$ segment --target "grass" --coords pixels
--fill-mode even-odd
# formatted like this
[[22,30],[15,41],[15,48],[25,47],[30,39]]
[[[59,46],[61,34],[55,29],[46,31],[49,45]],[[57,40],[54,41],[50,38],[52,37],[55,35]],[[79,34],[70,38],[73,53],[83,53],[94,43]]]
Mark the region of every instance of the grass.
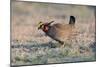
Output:
[[[47,6],[46,6],[47,4],[42,4],[22,2],[15,2],[13,0],[11,7],[12,8],[11,10],[12,14],[11,19],[12,23],[11,21],[11,53],[12,57],[11,58],[12,62],[10,62],[14,65],[18,65],[35,64],[40,64],[57,63],[70,62],[87,61],[91,61],[96,60],[95,56],[96,52],[95,31],[95,7],[86,6],[60,5],[50,4]],[[57,23],[68,23],[70,14],[76,17],[76,22],[75,26],[78,31],[79,29],[79,34],[77,35],[75,39],[73,39],[70,41],[66,41],[66,45],[63,47],[60,46],[62,45],[58,43],[47,36],[42,32],[44,31],[37,30],[37,23],[41,21],[46,22],[48,22],[54,20],[56,24]],[[64,15],[64,19],[63,17]]]
[[[15,65],[16,64],[20,64],[17,62],[21,62],[21,64],[28,64],[26,63],[31,64],[42,64],[55,63],[70,62],[86,61],[91,61],[95,60],[95,53],[93,54],[88,54],[86,57],[84,53],[86,53],[86,50],[85,52],[86,49],[84,49],[84,45],[82,48],[81,46],[79,50],[78,47],[74,48],[76,47],[71,47],[65,46],[64,48],[58,47],[56,46],[55,48],[50,46],[49,47],[50,43],[49,44],[45,43],[49,46],[43,46],[43,44],[37,44],[40,46],[34,46],[36,44],[32,42],[34,44],[29,45],[27,45],[31,43],[27,43],[26,47],[25,45],[18,47],[12,47],[12,51],[15,50],[13,53],[14,55],[16,52],[15,48],[18,50],[16,51],[20,51],[24,53],[22,56],[22,53],[18,52],[20,53],[17,53],[17,56],[16,54],[14,59],[11,59],[16,61]],[[85,50],[84,51],[83,53],[80,53],[81,50]],[[29,47],[29,46],[33,46],[33,47]],[[54,44],[56,43],[51,43]],[[94,52],[89,52],[92,53]],[[90,49],[92,49],[91,47]]]

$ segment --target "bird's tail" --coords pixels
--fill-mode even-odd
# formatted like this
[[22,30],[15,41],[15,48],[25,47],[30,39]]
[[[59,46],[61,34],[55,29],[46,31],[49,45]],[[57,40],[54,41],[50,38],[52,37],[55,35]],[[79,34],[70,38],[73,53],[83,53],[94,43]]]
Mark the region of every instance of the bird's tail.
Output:
[[75,24],[75,17],[74,16],[70,16],[69,24]]

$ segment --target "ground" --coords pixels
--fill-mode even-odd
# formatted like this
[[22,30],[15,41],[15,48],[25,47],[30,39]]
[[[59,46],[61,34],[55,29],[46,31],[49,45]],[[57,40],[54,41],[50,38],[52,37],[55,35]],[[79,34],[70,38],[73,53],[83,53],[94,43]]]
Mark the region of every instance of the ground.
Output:
[[[41,3],[23,2],[17,1],[13,1],[11,4],[11,64],[14,65],[19,65],[36,64],[40,64],[57,63],[61,63],[76,62],[91,61],[95,61],[96,59],[96,43],[95,39],[96,35],[95,28],[95,7],[93,6],[72,5],[54,4]],[[76,18],[76,22],[75,26],[78,31],[79,31],[78,35],[74,39],[67,41],[66,42],[64,47],[61,47],[61,44],[60,44],[49,37],[45,35],[46,34],[42,31],[37,29],[37,25],[39,21],[48,22],[54,20],[56,24],[57,23],[68,23],[70,15],[74,15]]]

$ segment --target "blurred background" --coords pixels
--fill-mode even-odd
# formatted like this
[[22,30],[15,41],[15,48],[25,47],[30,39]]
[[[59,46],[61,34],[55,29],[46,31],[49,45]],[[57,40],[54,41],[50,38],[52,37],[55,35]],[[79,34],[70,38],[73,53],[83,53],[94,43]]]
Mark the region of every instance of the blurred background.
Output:
[[[57,63],[71,62],[88,61],[95,61],[96,44],[95,39],[96,36],[94,35],[96,34],[95,29],[95,22],[96,24],[95,18],[96,20],[95,13],[96,7],[94,6],[77,5],[63,4],[45,3],[31,2],[30,2],[12,1],[11,4],[11,59],[12,65],[18,65],[35,64],[40,64]],[[79,31],[80,32],[77,37],[77,42],[72,42],[72,47],[69,47],[67,46],[63,48],[57,47],[56,46],[60,44],[56,42],[52,40],[52,39],[45,35],[43,31],[37,29],[37,26],[38,22],[42,21],[45,22],[49,22],[53,20],[56,22],[54,23],[66,23],[68,24],[70,16],[71,15],[72,15],[76,17],[76,22],[75,26]]]

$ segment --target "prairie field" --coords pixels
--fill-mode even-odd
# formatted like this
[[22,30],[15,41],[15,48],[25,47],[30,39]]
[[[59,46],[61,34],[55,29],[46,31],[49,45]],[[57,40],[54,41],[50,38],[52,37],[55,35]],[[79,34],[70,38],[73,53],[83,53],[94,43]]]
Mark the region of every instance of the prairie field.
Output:
[[[95,26],[96,22],[96,18],[95,13],[96,7],[94,6],[78,5],[62,4],[46,3],[30,2],[12,1],[11,4],[11,65],[24,65],[45,64],[60,63],[79,62],[96,61],[96,39],[95,41],[96,35],[96,28]],[[69,18],[71,15],[75,16],[76,20],[75,27],[78,31],[78,35],[75,36],[75,39],[72,39],[68,41],[66,41],[66,45],[63,47],[61,47],[59,43],[48,36],[46,36],[44,32],[42,30],[38,30],[37,28],[37,24],[41,21],[45,22],[56,21],[53,23],[59,23],[63,24],[64,23],[68,24],[69,22]]]

